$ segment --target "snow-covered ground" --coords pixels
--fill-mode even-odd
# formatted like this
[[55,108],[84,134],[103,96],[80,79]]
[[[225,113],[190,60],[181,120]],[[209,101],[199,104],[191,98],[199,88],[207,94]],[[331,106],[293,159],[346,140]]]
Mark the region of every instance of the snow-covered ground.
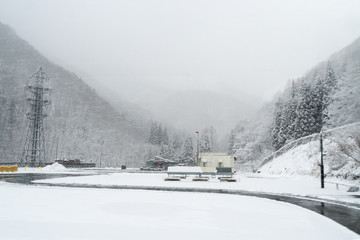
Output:
[[99,186],[135,186],[162,187],[185,188],[201,188],[216,189],[239,190],[283,194],[310,197],[360,204],[360,198],[354,196],[360,196],[360,192],[352,193],[346,191],[351,187],[347,185],[325,182],[325,189],[320,189],[320,180],[312,177],[296,176],[291,177],[287,176],[267,176],[255,174],[249,175],[234,175],[238,182],[221,182],[216,178],[210,178],[208,182],[195,182],[189,177],[178,182],[164,181],[167,176],[167,173],[111,173],[113,174],[102,175],[71,177],[40,180],[35,181],[36,183],[71,184],[87,184]]
[[[129,190],[69,188],[21,185],[0,182],[0,239],[26,239],[31,240],[54,239],[149,239],[243,239],[293,239],[323,239],[332,240],[359,239],[358,235],[329,219],[313,212],[290,204],[260,198],[230,195],[201,193],[168,192]],[[78,180],[110,182],[110,179],[120,181],[135,179],[140,176],[128,174],[114,174],[107,176],[97,176],[92,179],[86,178],[78,178]],[[146,177],[154,177],[162,182],[162,175],[152,174],[147,174]],[[191,184],[184,182],[180,184]],[[143,181],[148,178],[141,178]]]
[[[360,128],[360,123],[353,123],[333,129],[324,132],[323,148],[324,156],[323,161],[325,174],[330,177],[337,177],[337,178],[349,181],[353,180],[353,182],[359,185],[360,183],[360,164],[344,154],[340,150],[339,143],[352,147],[348,149],[351,155],[359,158],[355,141],[356,136],[360,135],[359,126]],[[316,134],[296,140],[298,141],[308,139],[308,142],[292,147],[284,153],[270,161],[260,168],[261,173],[274,175],[293,176],[320,176],[320,143],[317,135]]]
[[[68,188],[37,185],[23,185],[0,182],[0,239],[128,239],[241,239],[360,239],[360,236],[335,222],[318,214],[297,206],[272,200],[235,195],[188,192],[173,192],[86,188]],[[35,183],[72,184],[83,184],[101,186],[137,186],[183,188],[196,188],[241,190],[291,195],[360,204],[359,192],[353,193],[346,192],[350,185],[325,182],[325,189],[320,189],[320,180],[313,177],[306,177],[299,175],[284,175],[280,176],[259,174],[235,175],[237,182],[221,182],[216,178],[210,178],[208,182],[195,182],[189,177],[178,182],[165,181],[167,173],[139,173],[119,172],[89,176],[73,176],[35,181]],[[65,169],[58,165],[42,169],[20,168],[18,173],[65,173],[78,171]],[[122,171],[115,169],[107,169],[111,171]],[[20,227],[22,231],[13,231]],[[97,172],[93,170],[87,173]]]

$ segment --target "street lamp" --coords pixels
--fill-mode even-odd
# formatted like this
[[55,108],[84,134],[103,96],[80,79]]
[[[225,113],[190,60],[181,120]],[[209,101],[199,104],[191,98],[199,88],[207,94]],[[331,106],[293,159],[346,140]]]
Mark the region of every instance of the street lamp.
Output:
[[196,131],[197,137],[197,147],[196,162],[197,167],[199,164],[199,131]]

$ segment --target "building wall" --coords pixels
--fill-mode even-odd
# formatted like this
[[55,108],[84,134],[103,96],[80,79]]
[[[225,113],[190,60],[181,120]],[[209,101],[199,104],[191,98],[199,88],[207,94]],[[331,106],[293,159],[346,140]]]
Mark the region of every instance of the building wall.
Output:
[[202,168],[203,172],[216,172],[216,168],[219,167],[231,167],[233,172],[234,172],[234,156],[231,156],[225,153],[200,153],[200,167]]

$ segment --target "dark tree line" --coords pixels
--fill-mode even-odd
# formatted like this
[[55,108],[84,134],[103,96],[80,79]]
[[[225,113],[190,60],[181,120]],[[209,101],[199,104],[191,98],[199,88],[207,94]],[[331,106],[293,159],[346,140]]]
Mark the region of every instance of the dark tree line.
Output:
[[273,118],[273,125],[271,133],[273,147],[277,150],[290,141],[309,135],[320,132],[328,120],[329,117],[327,109],[332,100],[332,95],[336,89],[337,83],[337,78],[330,63],[328,63],[325,73],[315,73],[311,79],[302,78],[297,81],[292,81],[285,95],[276,102]]
[[148,138],[149,143],[153,145],[154,147],[148,151],[146,158],[150,159],[157,155],[158,156],[168,159],[173,160],[186,165],[191,165],[195,163],[195,156],[194,145],[193,141],[191,137],[181,137],[174,133],[170,138],[166,127],[162,127],[161,123],[153,122],[151,125],[149,133],[149,140]]
[[[154,146],[150,149],[145,157],[149,160],[155,156],[159,156],[168,159],[173,160],[186,165],[194,165],[196,157],[196,139],[194,142],[195,134],[193,137],[185,136],[180,136],[179,134],[173,133],[169,136],[166,127],[162,127],[161,123],[153,122],[150,127],[148,142]],[[213,127],[202,129],[199,144],[199,152],[210,152],[218,150],[216,129]]]
[[214,152],[218,150],[217,140],[217,136],[215,128],[211,126],[211,127],[203,129],[201,134],[200,143],[200,152]]
[[150,144],[157,145],[166,144],[166,146],[169,142],[169,138],[167,132],[167,128],[162,128],[161,123],[154,122],[151,124],[149,138],[148,140]]

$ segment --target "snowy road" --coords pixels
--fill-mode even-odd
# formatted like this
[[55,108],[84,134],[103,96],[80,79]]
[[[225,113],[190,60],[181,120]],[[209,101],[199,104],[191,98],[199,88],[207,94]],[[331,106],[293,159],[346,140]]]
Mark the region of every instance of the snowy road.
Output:
[[286,203],[253,197],[218,194],[154,191],[75,188],[68,188],[13,184],[0,182],[0,191],[1,195],[0,206],[0,225],[1,239],[34,239],[38,240],[47,239],[146,239],[237,239],[278,239],[325,239],[329,240],[358,239],[358,235],[333,221],[311,211]]

